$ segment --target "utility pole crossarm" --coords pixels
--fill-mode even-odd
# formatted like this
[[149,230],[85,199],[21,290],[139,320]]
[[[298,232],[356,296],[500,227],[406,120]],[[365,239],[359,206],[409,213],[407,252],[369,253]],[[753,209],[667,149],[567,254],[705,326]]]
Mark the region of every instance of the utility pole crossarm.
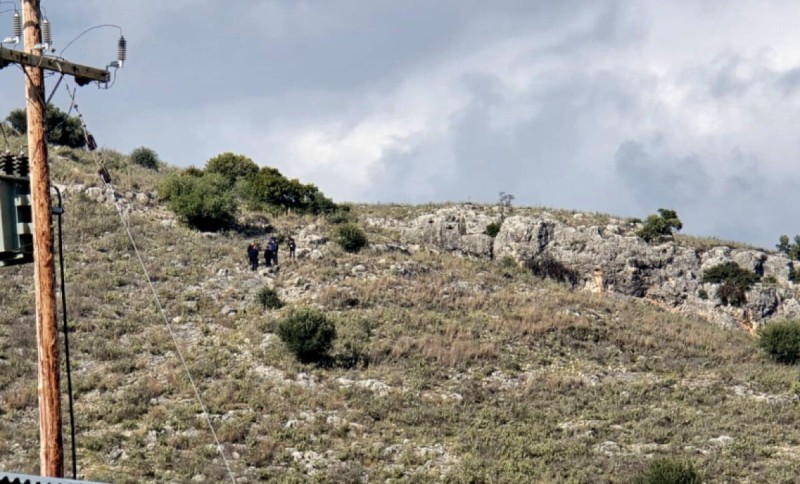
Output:
[[4,48],[0,45],[0,67],[7,63],[14,63],[69,75],[73,76],[77,79],[86,79],[91,81],[110,82],[110,73],[106,70],[79,64],[48,56],[41,56],[27,53],[22,51]]

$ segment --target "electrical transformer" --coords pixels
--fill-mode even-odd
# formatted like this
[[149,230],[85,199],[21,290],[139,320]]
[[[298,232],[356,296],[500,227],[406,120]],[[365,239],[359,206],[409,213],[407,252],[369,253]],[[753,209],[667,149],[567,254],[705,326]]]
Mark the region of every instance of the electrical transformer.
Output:
[[29,166],[27,157],[23,155],[15,155],[7,152],[0,155],[0,266],[6,266],[33,262],[33,231],[29,171]]

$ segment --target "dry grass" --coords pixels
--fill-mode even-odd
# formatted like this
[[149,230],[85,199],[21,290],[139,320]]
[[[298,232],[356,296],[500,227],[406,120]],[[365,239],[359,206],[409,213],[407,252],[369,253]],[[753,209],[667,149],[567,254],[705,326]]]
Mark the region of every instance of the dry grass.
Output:
[[[654,456],[686,458],[718,482],[791,482],[798,473],[796,414],[797,369],[775,365],[757,352],[748,336],[668,313],[641,301],[600,297],[532,277],[507,261],[485,261],[433,253],[347,254],[328,246],[323,260],[284,264],[273,283],[289,306],[266,312],[253,302],[266,280],[247,271],[243,255],[247,238],[234,233],[208,238],[179,226],[161,225],[161,211],[131,217],[130,223],[187,362],[203,396],[238,482],[309,482],[626,482]],[[201,474],[209,482],[223,482],[226,474],[176,353],[113,209],[78,196],[68,199],[65,223],[68,290],[78,433],[79,470],[85,479],[118,482],[186,482]],[[0,325],[0,453],[5,471],[36,473],[38,467],[31,267],[3,268]],[[327,310],[341,332],[334,353],[361,356],[361,364],[318,367],[298,364],[271,331],[275,321],[296,305],[318,305]],[[374,214],[411,217],[431,207],[356,207],[358,217]],[[260,220],[284,232],[294,232],[306,223],[325,221],[289,215]],[[57,175],[71,178],[73,165],[55,166]],[[722,435],[734,438],[726,447],[714,442]],[[221,315],[224,305],[238,310],[234,317]],[[358,263],[368,268],[365,274],[352,273]]]

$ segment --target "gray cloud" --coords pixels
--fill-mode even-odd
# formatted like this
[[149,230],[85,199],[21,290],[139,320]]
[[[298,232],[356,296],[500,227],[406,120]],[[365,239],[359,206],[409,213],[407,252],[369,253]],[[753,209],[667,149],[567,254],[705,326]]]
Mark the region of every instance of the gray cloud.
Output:
[[708,195],[711,179],[701,162],[694,156],[677,157],[668,153],[653,154],[643,143],[635,141],[627,141],[620,146],[615,155],[615,170],[625,185],[635,196],[642,206],[655,204],[659,207],[684,207],[697,202]]

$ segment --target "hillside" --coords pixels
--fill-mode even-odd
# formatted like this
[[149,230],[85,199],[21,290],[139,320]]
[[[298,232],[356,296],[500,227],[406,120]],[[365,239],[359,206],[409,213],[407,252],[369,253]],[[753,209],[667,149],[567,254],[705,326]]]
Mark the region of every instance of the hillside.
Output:
[[[491,242],[477,236],[495,208],[470,206],[354,206],[354,215],[368,234],[371,246],[354,255],[331,243],[332,227],[326,219],[308,216],[245,214],[249,232],[201,233],[181,226],[155,197],[155,184],[162,175],[127,163],[123,155],[105,152],[117,193],[102,190],[91,163],[81,151],[55,150],[51,157],[53,179],[65,192],[64,228],[67,290],[80,478],[113,482],[223,482],[228,475],[113,202],[119,203],[238,482],[627,482],[656,457],[691,460],[710,482],[793,482],[800,469],[796,368],[773,364],[755,348],[751,335],[739,328],[741,313],[695,297],[698,286],[676,286],[699,310],[688,310],[654,289],[683,278],[671,261],[654,268],[642,262],[642,273],[630,280],[615,276],[614,283],[571,285],[536,278],[519,263],[526,245],[544,230],[552,250],[576,255],[570,263],[590,271],[587,245],[566,249],[562,242],[591,227],[622,227],[600,235],[607,241],[621,240],[636,224],[604,215],[529,208],[515,209],[513,222]],[[2,268],[0,344],[0,471],[38,474],[37,392],[32,267]],[[277,321],[302,305],[322,308],[338,326],[333,354],[350,356],[355,365],[300,365],[275,334]],[[249,271],[244,250],[250,240],[264,241],[270,227],[276,233],[297,235],[299,259],[283,262],[277,273]],[[744,246],[718,250],[697,239],[681,238],[665,245],[675,255],[695,253],[698,270],[712,261],[758,252]],[[755,257],[777,282],[753,291],[788,295],[794,292],[774,254]],[[256,297],[263,287],[273,287],[287,304],[279,310],[263,309]],[[634,297],[619,289],[645,277],[648,297]],[[748,318],[750,329],[792,308],[777,305],[774,314]],[[412,234],[421,217],[437,230]],[[458,237],[443,236],[449,223]],[[641,261],[654,257],[643,245]]]

